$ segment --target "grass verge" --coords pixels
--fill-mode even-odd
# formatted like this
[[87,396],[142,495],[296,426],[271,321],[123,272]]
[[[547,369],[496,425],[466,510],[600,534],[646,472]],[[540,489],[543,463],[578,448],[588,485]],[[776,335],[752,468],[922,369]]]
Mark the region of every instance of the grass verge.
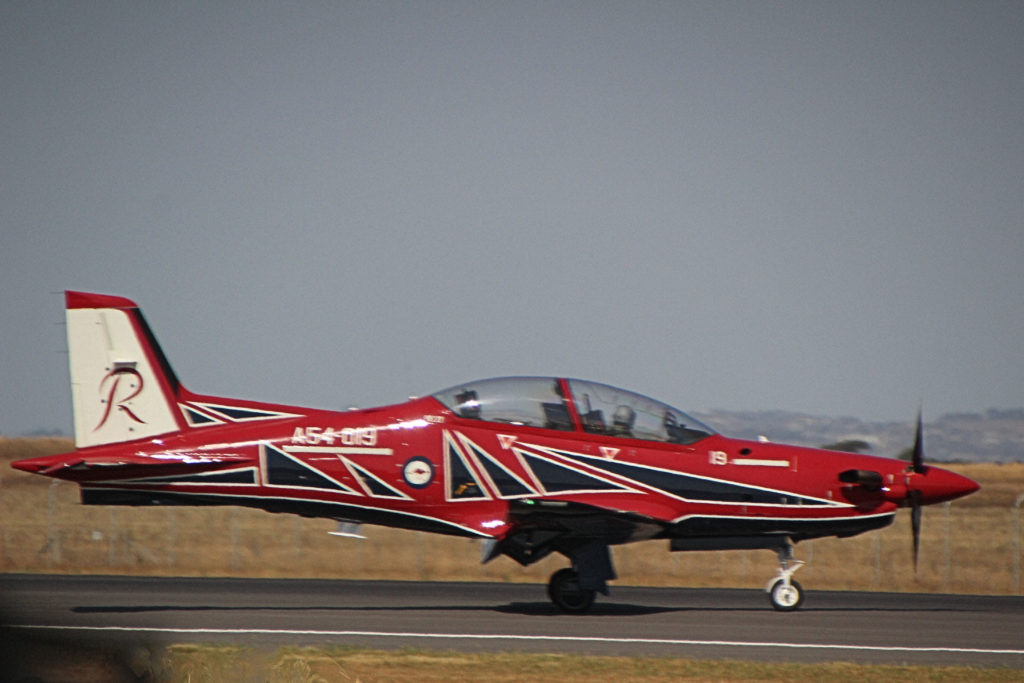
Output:
[[287,647],[272,651],[228,645],[178,644],[160,648],[139,647],[122,652],[67,648],[37,661],[35,668],[8,672],[22,679],[93,681],[143,680],[197,683],[231,681],[325,683],[338,681],[366,683],[379,682],[485,681],[497,683],[528,681],[568,683],[690,681],[819,681],[831,683],[837,680],[977,682],[1021,680],[1020,671],[993,668],[886,665],[869,666],[843,662],[815,664],[774,663],[665,658],[613,657],[511,653],[464,653],[411,649],[392,651],[345,647]]

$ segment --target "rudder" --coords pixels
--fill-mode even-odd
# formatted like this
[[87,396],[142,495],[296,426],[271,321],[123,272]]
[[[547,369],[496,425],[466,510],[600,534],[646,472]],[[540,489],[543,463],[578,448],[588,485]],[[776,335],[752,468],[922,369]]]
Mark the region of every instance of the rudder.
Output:
[[83,448],[153,437],[177,431],[184,426],[176,407],[180,384],[136,304],[127,298],[71,291],[65,293],[69,356],[76,448]]

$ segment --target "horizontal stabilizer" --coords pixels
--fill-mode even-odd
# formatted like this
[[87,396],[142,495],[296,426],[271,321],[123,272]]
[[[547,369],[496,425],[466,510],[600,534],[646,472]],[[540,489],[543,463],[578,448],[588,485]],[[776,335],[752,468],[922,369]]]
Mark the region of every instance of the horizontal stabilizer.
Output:
[[65,454],[23,460],[12,463],[12,467],[27,472],[75,479],[75,473],[94,473],[100,471],[111,473],[118,470],[129,470],[144,469],[147,473],[162,470],[206,470],[228,463],[243,463],[252,461],[248,456],[223,454],[206,456],[199,456],[188,454],[163,454],[156,456],[95,455],[83,457],[76,454]]

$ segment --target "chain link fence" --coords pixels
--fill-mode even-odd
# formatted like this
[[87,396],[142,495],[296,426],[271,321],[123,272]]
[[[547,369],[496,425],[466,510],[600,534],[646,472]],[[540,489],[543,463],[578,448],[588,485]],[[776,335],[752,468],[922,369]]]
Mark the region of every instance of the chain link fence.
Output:
[[[364,525],[365,540],[331,536],[335,522],[234,507],[131,507],[81,506],[76,485],[67,482],[33,479],[15,484],[9,475],[0,481],[3,514],[0,523],[0,571],[117,574],[357,578],[424,580],[545,581],[551,572],[567,563],[560,555],[525,569],[504,557],[481,567],[479,541]],[[818,539],[797,544],[796,556],[807,563],[798,576],[805,585],[818,589],[842,589],[1021,594],[1022,528],[1022,494],[1003,507],[956,502],[924,509],[920,559],[916,573],[913,565],[909,513],[900,510],[892,527],[847,539]],[[667,552],[667,541],[651,541],[613,548],[616,565],[622,583],[653,585],[760,587],[774,575],[778,562],[771,551]],[[18,495],[15,489],[31,481],[32,496]]]
[[[78,485],[12,470],[8,464],[15,459],[71,449],[69,440],[0,440],[0,571],[150,575],[297,577],[422,580],[543,582],[568,561],[556,554],[526,569],[505,557],[480,566],[480,541],[370,526],[361,527],[366,540],[332,536],[336,522],[234,507],[128,507],[80,505]],[[808,588],[1006,594],[1022,593],[1022,504],[1024,500],[1024,463],[963,465],[952,468],[981,482],[981,491],[954,503],[924,508],[920,558],[914,571],[909,511],[900,510],[892,526],[848,539],[820,539],[798,543],[795,556],[806,563],[797,576]],[[677,586],[762,587],[775,575],[778,560],[770,550],[668,553],[666,541],[648,541],[612,549],[621,584]]]

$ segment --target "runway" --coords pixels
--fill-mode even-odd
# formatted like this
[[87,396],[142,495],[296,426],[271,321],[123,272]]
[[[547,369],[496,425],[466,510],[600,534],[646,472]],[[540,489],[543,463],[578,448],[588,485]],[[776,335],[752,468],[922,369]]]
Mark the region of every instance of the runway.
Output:
[[765,593],[756,590],[613,587],[610,597],[601,597],[588,616],[561,615],[547,600],[544,586],[533,584],[302,580],[150,578],[36,575],[1,575],[0,614],[6,634],[25,639],[103,643],[233,642],[265,647],[285,645],[354,645],[385,649],[409,647],[464,651],[510,651],[811,662],[836,661],[997,666],[1024,669],[1024,597],[810,591],[803,609],[790,614],[772,611]]

